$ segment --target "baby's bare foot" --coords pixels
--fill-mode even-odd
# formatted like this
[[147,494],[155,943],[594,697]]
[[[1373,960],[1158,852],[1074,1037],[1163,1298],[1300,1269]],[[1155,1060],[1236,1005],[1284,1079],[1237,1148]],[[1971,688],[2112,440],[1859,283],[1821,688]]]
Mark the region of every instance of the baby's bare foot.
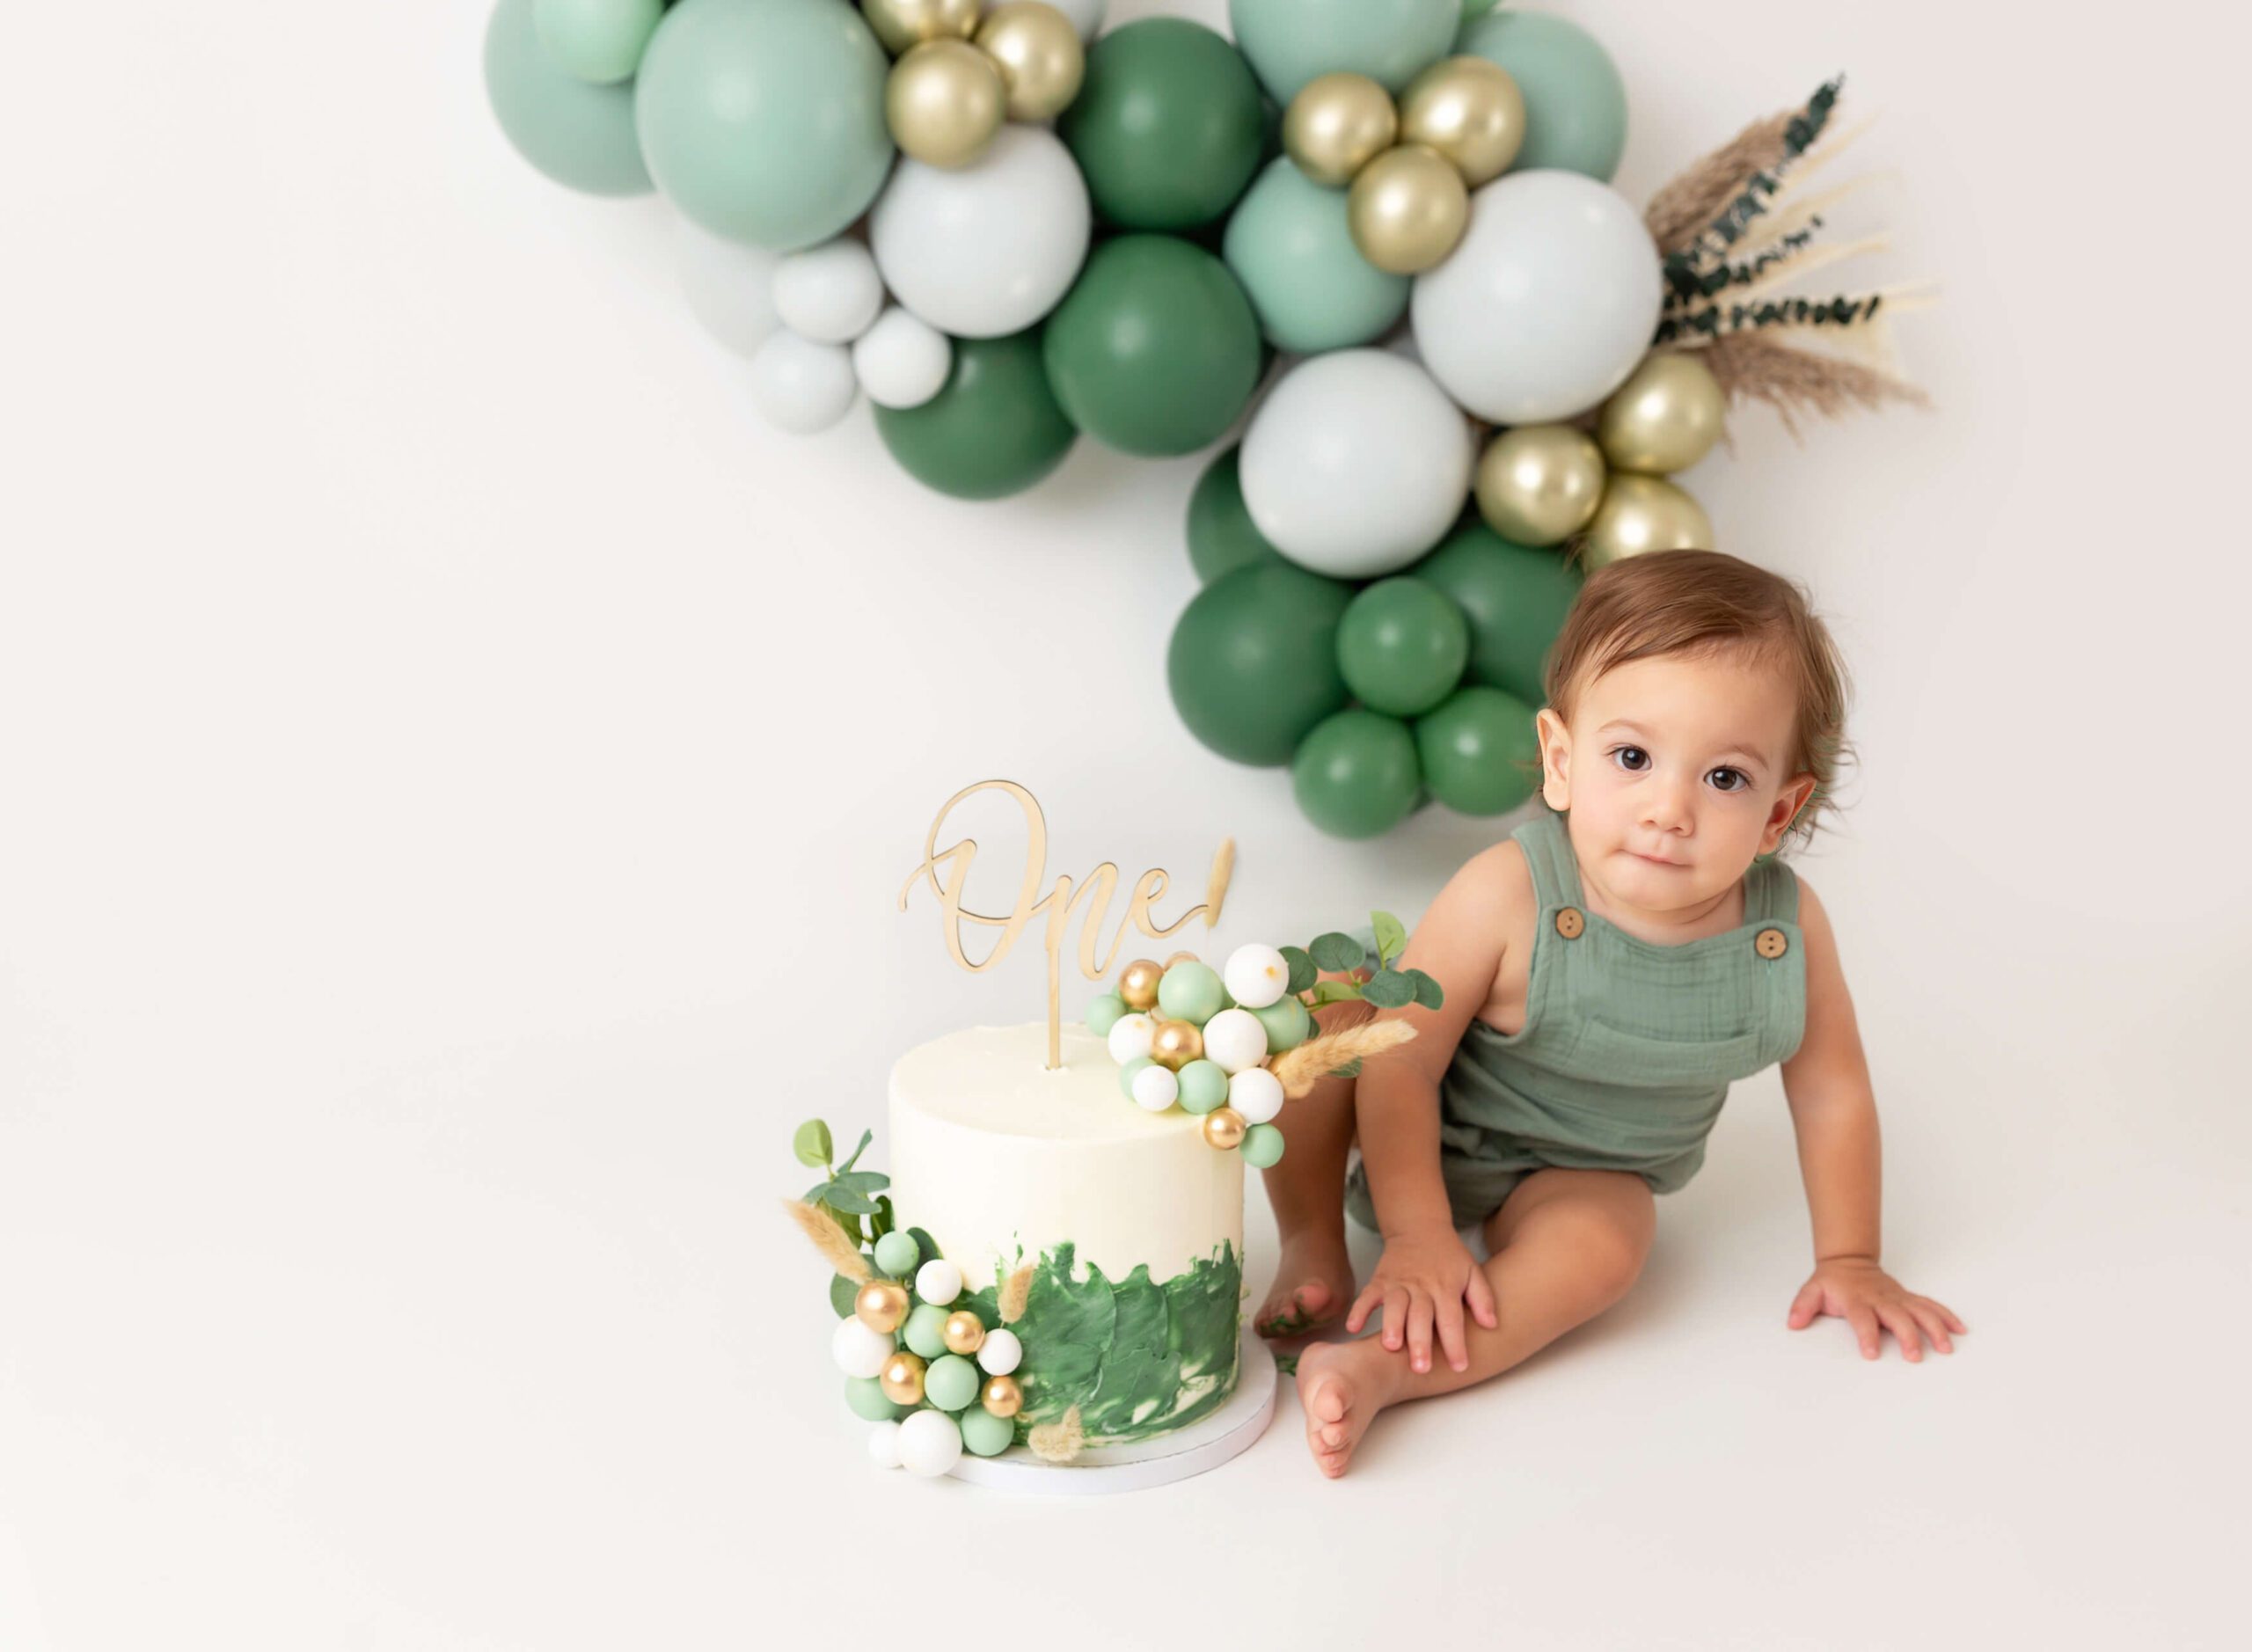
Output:
[[1328,1478],[1341,1477],[1356,1446],[1377,1412],[1391,1397],[1393,1385],[1386,1379],[1400,1363],[1401,1355],[1385,1350],[1378,1339],[1315,1343],[1300,1358],[1296,1376],[1310,1451],[1321,1472]]
[[1272,1292],[1254,1318],[1254,1329],[1267,1338],[1288,1338],[1302,1334],[1338,1319],[1353,1297],[1356,1281],[1342,1234],[1303,1231],[1284,1239]]

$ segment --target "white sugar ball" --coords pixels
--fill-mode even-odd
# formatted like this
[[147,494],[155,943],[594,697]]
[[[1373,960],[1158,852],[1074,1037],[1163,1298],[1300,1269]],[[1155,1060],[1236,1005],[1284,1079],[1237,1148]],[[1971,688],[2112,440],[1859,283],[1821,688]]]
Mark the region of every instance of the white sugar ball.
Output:
[[874,1425],[867,1439],[867,1451],[872,1460],[880,1467],[896,1468],[902,1466],[901,1441],[902,1424],[896,1421],[887,1421]]
[[959,1426],[952,1416],[933,1407],[916,1411],[899,1423],[898,1448],[902,1466],[911,1473],[927,1478],[947,1474],[961,1458],[963,1448]]
[[1259,1065],[1269,1053],[1265,1027],[1248,1010],[1239,1008],[1221,1011],[1203,1029],[1204,1056],[1232,1075]]
[[788,256],[780,262],[774,274],[772,295],[775,311],[785,325],[812,341],[842,345],[858,339],[874,324],[884,306],[884,289],[873,256],[862,242],[842,238]]
[[792,434],[812,435],[832,427],[848,413],[858,392],[850,353],[842,346],[813,342],[786,328],[772,334],[759,348],[750,362],[750,390],[760,412],[771,424]]
[[848,1377],[858,1378],[875,1378],[895,1350],[894,1338],[888,1334],[876,1332],[854,1315],[840,1320],[832,1336],[832,1356],[838,1368]]
[[862,389],[877,406],[906,410],[929,403],[944,388],[952,369],[952,347],[947,336],[897,305],[889,307],[852,348],[853,366]]
[[957,1265],[940,1257],[922,1264],[915,1276],[915,1295],[924,1303],[942,1307],[952,1303],[960,1293],[963,1283],[962,1276]]
[[1287,990],[1290,967],[1278,950],[1255,942],[1237,948],[1227,960],[1222,976],[1228,993],[1244,1008],[1254,1010],[1267,1007],[1279,1001]]
[[1122,1017],[1115,1023],[1107,1036],[1108,1052],[1115,1062],[1122,1066],[1134,1059],[1150,1056],[1156,1026],[1152,1017],[1143,1012],[1135,1012]]
[[1178,1078],[1171,1069],[1153,1064],[1136,1074],[1132,1086],[1135,1101],[1144,1109],[1154,1113],[1161,1112],[1172,1106],[1179,1095]]
[[1263,1067],[1253,1067],[1235,1073],[1230,1080],[1228,1106],[1242,1115],[1248,1125],[1271,1122],[1283,1110],[1285,1100],[1283,1087],[1273,1072]]
[[1022,1345],[1016,1334],[1005,1327],[998,1327],[988,1331],[976,1354],[976,1363],[990,1375],[1008,1375],[1016,1370],[1022,1357]]

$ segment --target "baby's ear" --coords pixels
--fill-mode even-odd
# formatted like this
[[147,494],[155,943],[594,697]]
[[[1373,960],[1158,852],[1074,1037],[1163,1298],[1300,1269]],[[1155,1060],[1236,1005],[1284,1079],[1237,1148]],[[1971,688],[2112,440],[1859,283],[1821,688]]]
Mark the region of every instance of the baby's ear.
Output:
[[1536,715],[1536,727],[1543,769],[1541,789],[1543,797],[1552,808],[1561,812],[1569,808],[1569,735],[1561,719],[1551,708],[1543,707]]

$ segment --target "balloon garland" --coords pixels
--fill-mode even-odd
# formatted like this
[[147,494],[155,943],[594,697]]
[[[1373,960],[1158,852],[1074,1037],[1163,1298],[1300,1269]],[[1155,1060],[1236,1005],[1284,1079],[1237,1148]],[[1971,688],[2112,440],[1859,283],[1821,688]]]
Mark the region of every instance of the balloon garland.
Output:
[[1184,456],[1243,432],[1204,471],[1188,508],[1188,554],[1203,587],[1174,629],[1167,676],[1181,720],[1214,753],[1245,764],[1288,765],[1303,812],[1334,836],[1375,837],[1431,801],[1473,815],[1506,812],[1531,795],[1540,663],[1584,571],[1624,556],[1715,544],[1710,518],[1674,478],[1714,449],[1731,405],[1765,400],[1783,417],[1922,399],[1893,368],[1886,323],[1923,298],[1911,289],[1809,298],[1783,286],[1873,244],[1810,252],[1827,202],[1797,188],[1810,151],[1835,154],[1836,81],[1689,168],[1640,212],[1609,186],[1626,144],[1626,87],[1601,44],[1568,19],[1475,0],[1230,0],[1231,39],[1185,18],[1147,18],[1104,33],[1101,0],[498,0],[484,51],[489,101],[510,143],[547,177],[598,196],[661,191],[677,209],[681,278],[695,314],[748,364],[754,402],[775,426],[805,435],[834,426],[865,392],[886,450],[925,486],[961,500],[1007,498],[1050,475],[1082,435],[1135,456]]

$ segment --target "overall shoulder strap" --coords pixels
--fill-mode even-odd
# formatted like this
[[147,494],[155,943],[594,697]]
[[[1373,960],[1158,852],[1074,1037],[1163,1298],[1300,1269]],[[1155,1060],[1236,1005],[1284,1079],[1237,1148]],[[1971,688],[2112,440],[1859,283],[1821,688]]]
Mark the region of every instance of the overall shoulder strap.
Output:
[[1792,868],[1777,856],[1754,861],[1746,876],[1744,923],[1749,924],[1779,921],[1796,922],[1799,904],[1797,879]]
[[1519,843],[1527,859],[1539,903],[1544,910],[1558,906],[1583,904],[1581,885],[1563,815],[1537,801],[1533,815],[1513,830],[1511,837]]

